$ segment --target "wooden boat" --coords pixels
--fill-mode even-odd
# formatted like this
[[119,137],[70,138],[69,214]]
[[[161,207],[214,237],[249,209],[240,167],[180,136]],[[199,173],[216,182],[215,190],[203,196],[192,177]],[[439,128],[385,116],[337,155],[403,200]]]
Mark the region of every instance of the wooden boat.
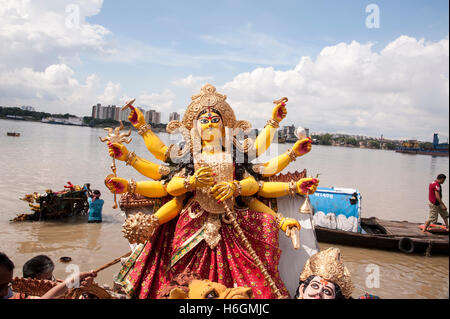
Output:
[[444,233],[432,233],[428,232],[424,233],[419,229],[420,223],[412,223],[405,221],[394,221],[382,220],[375,217],[369,218],[361,218],[361,227],[365,233],[342,231],[344,230],[329,229],[319,226],[315,226],[316,235],[319,241],[338,244],[395,251],[400,251],[406,253],[420,253],[445,255],[449,255],[449,235]]
[[19,137],[20,135],[20,133],[14,132],[7,132],[7,136]]
[[328,243],[397,251],[407,253],[438,254],[449,255],[449,235],[446,231],[423,232],[420,228],[421,224],[404,221],[398,221],[382,220],[375,217],[367,218],[361,218],[361,195],[357,190],[351,189],[318,188],[315,194],[310,196],[311,202],[314,212],[313,218],[315,226],[315,231],[318,241]]
[[38,194],[37,192],[25,195],[21,200],[28,202],[32,213],[28,214],[18,214],[12,221],[16,222],[27,221],[38,221],[60,219],[75,216],[87,216],[89,210],[88,197],[90,191],[89,184],[86,184],[82,187],[73,185],[69,182],[70,185],[75,187],[69,188],[64,185],[65,189],[59,192],[53,192],[52,190],[48,189],[45,194]]

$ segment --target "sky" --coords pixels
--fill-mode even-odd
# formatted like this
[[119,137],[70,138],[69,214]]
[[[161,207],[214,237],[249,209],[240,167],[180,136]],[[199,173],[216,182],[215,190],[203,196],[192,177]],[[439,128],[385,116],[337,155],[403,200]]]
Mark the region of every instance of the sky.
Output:
[[162,122],[167,122],[169,113],[175,111],[183,113],[195,93],[206,83],[212,83],[220,93],[225,94],[238,119],[249,120],[255,128],[261,128],[270,117],[273,101],[285,96],[289,98],[287,118],[281,124],[307,127],[312,132],[333,132],[399,139],[417,139],[430,142],[435,132],[448,139],[449,134],[449,5],[447,0],[343,1],[322,0],[264,1],[200,1],[24,0],[0,0],[0,106],[15,106],[30,105],[41,111],[89,116],[93,105],[99,103],[121,105],[131,98],[136,98],[136,106],[162,111]]

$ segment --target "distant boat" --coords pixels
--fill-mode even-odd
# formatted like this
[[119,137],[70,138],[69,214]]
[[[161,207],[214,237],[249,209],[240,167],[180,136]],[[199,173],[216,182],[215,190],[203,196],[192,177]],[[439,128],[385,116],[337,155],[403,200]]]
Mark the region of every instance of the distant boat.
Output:
[[7,132],[7,136],[19,137],[20,135],[20,133],[14,132]]

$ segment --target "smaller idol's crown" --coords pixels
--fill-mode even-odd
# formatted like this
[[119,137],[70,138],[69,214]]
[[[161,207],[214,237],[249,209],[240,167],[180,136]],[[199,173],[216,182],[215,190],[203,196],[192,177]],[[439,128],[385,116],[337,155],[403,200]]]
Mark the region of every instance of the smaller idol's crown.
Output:
[[312,256],[310,258],[306,263],[300,277],[300,281],[305,281],[310,276],[319,276],[326,280],[330,281],[336,284],[340,287],[345,298],[351,297],[353,286],[350,273],[342,261],[339,249],[331,247]]

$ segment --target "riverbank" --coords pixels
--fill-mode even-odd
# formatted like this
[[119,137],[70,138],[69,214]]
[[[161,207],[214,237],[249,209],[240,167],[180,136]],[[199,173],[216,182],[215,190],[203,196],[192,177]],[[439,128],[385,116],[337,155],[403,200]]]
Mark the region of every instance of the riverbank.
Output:
[[[0,117],[0,120],[22,121],[27,122],[33,122],[52,125],[73,126],[95,128],[118,127],[121,123],[116,121],[112,122],[108,121],[104,122],[99,122],[91,124],[73,124],[69,123],[51,122],[46,122],[41,120],[37,120],[32,118],[14,118]],[[161,123],[163,124],[158,124],[152,125],[152,131],[156,133],[166,133],[166,128],[165,128],[167,124]],[[124,129],[135,129],[130,122],[123,122]]]

